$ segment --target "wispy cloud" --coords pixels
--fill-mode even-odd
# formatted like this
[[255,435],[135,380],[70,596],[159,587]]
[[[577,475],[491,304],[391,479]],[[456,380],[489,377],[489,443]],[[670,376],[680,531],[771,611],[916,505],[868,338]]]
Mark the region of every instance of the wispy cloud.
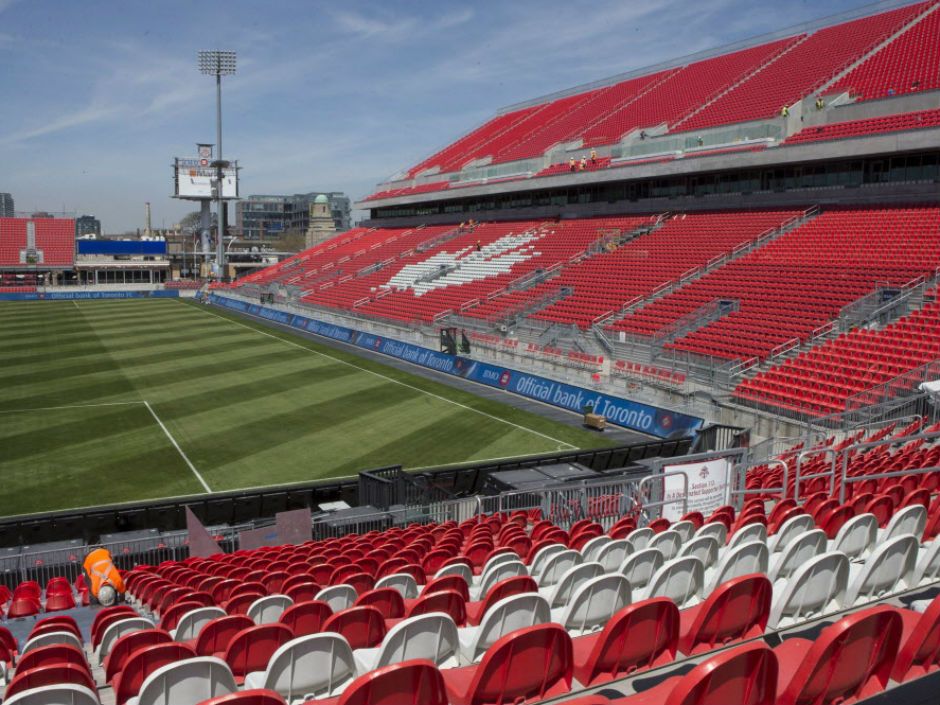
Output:
[[[241,160],[243,194],[337,189],[359,198],[390,173],[414,163],[507,105],[760,33],[823,13],[806,0],[778,0],[772,6],[745,0],[535,0],[496,1],[416,0],[406,3],[352,0],[339,4],[316,0],[282,0],[275,7],[245,0],[227,0],[225,15],[217,17],[218,2],[192,3],[182,0],[147,3],[0,0],[0,96],[0,164],[17,179],[10,187],[21,206],[58,210],[62,204],[100,216],[107,230],[118,231],[139,225],[144,200],[153,203],[155,219],[173,223],[190,205],[169,199],[169,161],[199,141],[214,139],[212,82],[195,69],[196,50],[214,45],[239,50],[238,74],[224,82],[226,154]],[[824,13],[850,9],[864,0],[826,0]]]

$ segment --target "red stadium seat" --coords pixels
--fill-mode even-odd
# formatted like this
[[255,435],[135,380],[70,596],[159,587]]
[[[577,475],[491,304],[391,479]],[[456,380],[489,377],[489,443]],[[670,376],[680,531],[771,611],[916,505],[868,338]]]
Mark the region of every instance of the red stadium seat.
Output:
[[678,649],[681,653],[688,655],[705,652],[737,640],[758,636],[764,633],[769,618],[773,588],[767,577],[761,574],[752,574],[730,580],[717,587],[703,603],[681,611],[680,630]]
[[208,622],[201,628],[194,645],[194,649],[199,656],[222,656],[231,640],[239,633],[246,629],[255,626],[253,621],[245,615],[231,615],[223,617],[219,617]]
[[312,634],[322,631],[323,626],[333,613],[329,605],[321,601],[310,600],[303,602],[297,602],[282,613],[278,621],[288,627],[296,637]]
[[41,665],[26,671],[19,668],[4,692],[4,701],[24,691],[39,687],[60,684],[73,684],[83,686],[94,692],[95,684],[89,672],[87,665],[79,665],[69,662],[62,662],[51,665]]
[[338,633],[345,637],[353,649],[371,648],[379,645],[384,637],[386,632],[384,619],[381,612],[374,607],[363,606],[359,607],[352,607],[334,614],[329,618],[323,626],[323,631]]
[[559,624],[546,624],[521,629],[505,635],[488,649],[479,665],[447,669],[442,673],[451,705],[497,705],[531,699],[542,699],[566,693],[570,690],[572,679],[572,640]]
[[882,692],[887,684],[898,648],[902,630],[902,619],[895,609],[884,606],[879,606],[849,615],[823,630],[815,641],[797,638],[787,639],[774,650],[778,658],[780,671],[776,702],[780,705],[799,705],[810,702],[832,703],[839,702],[849,703]]
[[632,673],[673,661],[676,654],[680,616],[679,610],[669,598],[653,598],[624,607],[608,622],[602,632],[572,639],[574,676],[579,683],[592,686]]
[[286,701],[277,693],[273,691],[261,689],[247,690],[202,701],[199,705],[287,705]]
[[326,705],[449,705],[444,682],[440,672],[432,661],[418,659],[406,661],[390,665],[360,676],[347,688],[339,698],[321,701]]
[[891,674],[892,679],[899,683],[937,671],[940,667],[940,596],[933,599],[923,613],[903,609],[897,610],[902,619],[902,632],[899,650]]
[[235,634],[229,642],[224,653],[223,659],[230,667],[238,683],[242,683],[247,673],[265,670],[269,660],[276,650],[285,643],[291,640],[294,636],[288,626],[278,623],[253,626],[242,630]]
[[130,655],[139,649],[157,644],[173,642],[173,640],[167,632],[161,629],[147,629],[126,634],[115,641],[110,650],[104,662],[105,678],[107,682],[111,682],[115,675],[121,671]]

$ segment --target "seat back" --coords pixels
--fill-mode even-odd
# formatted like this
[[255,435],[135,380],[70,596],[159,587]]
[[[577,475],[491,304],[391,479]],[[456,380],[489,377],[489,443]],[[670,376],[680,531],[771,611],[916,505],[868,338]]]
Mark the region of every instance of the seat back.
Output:
[[522,559],[514,552],[509,549],[504,547],[495,549],[490,555],[485,562],[480,575],[485,575],[490,570],[502,563],[513,561],[521,561]]
[[467,565],[463,563],[455,563],[450,565],[446,565],[439,569],[433,576],[437,578],[449,575],[458,575],[464,578],[465,582],[469,585],[473,577],[472,569]]
[[349,684],[356,677],[356,668],[351,646],[344,637],[337,633],[323,632],[291,639],[280,645],[271,656],[265,671],[264,687],[277,692],[291,702],[311,695],[320,698],[334,696],[336,692]]
[[338,705],[448,705],[448,698],[442,674],[428,660],[416,659],[390,665],[361,676],[345,691],[338,701]]
[[629,542],[625,539],[614,539],[604,544],[595,552],[594,557],[586,560],[600,563],[603,567],[605,572],[613,572],[624,562],[631,549]]
[[889,593],[903,590],[910,586],[916,565],[918,554],[918,543],[915,537],[909,534],[899,536],[880,543],[865,562],[848,589],[845,598],[846,606],[858,604],[875,600]]
[[596,640],[578,678],[583,685],[594,685],[674,660],[676,652],[680,618],[679,611],[675,604],[667,598],[653,598],[626,606],[614,614]]
[[277,623],[257,625],[242,630],[233,636],[224,652],[224,660],[231,669],[236,678],[242,678],[250,672],[264,671],[270,658],[279,647],[292,639],[293,635],[285,625]]
[[56,631],[41,633],[36,636],[30,638],[22,648],[21,655],[24,655],[34,649],[56,644],[68,644],[82,650],[83,646],[81,640],[76,637],[71,631]]
[[257,599],[248,607],[247,616],[253,620],[256,624],[265,624],[276,623],[279,619],[282,613],[293,604],[292,599],[284,595],[276,595],[262,597]]
[[615,613],[630,603],[631,599],[630,585],[626,577],[617,572],[588,579],[574,589],[565,607],[560,621],[565,629],[582,633],[602,628]]
[[117,705],[122,705],[130,698],[137,695],[143,683],[149,675],[161,667],[183,659],[191,658],[197,656],[190,646],[174,642],[165,642],[135,650],[126,660],[119,677],[115,679],[114,695]]
[[613,540],[608,536],[602,535],[591,538],[587,541],[581,549],[581,553],[585,561],[589,562],[597,560],[597,556],[599,552],[605,545],[609,544]]
[[27,672],[35,668],[43,666],[69,663],[85,669],[90,673],[90,668],[81,649],[69,644],[54,644],[34,649],[20,658],[16,666],[18,672]]
[[462,576],[456,575],[448,575],[435,578],[428,582],[421,590],[420,595],[423,597],[435,592],[452,590],[463,596],[464,601],[469,601],[469,586]]
[[5,689],[4,698],[4,703],[11,697],[19,693],[44,686],[63,684],[72,684],[94,689],[95,685],[87,666],[78,665],[71,663],[52,663],[38,666],[28,670],[19,669]]
[[692,521],[685,519],[677,522],[671,526],[671,529],[679,533],[683,544],[691,539],[695,533],[696,529],[696,524]]
[[779,595],[774,596],[769,623],[769,628],[777,628],[785,624],[799,621],[824,613],[831,604],[841,606],[844,600],[849,570],[848,558],[842,553],[828,552],[812,559],[795,571],[788,580]]
[[531,699],[541,699],[569,692],[571,686],[573,663],[571,639],[561,626],[554,624],[542,624],[513,631],[499,639],[486,653],[473,675],[468,691],[468,701],[475,703],[508,703]]
[[408,609],[407,616],[411,617],[434,612],[447,614],[457,626],[464,626],[466,622],[466,599],[455,590],[444,590],[430,593],[418,598]]
[[840,527],[834,540],[832,550],[844,553],[850,561],[862,558],[865,554],[873,548],[876,542],[878,526],[875,517],[871,514],[861,514],[848,520]]
[[374,607],[379,610],[385,619],[395,619],[404,617],[405,611],[404,601],[400,593],[393,588],[380,588],[370,590],[360,595],[354,604],[357,606],[369,606]]
[[212,620],[204,625],[199,631],[194,647],[198,656],[211,656],[218,653],[223,653],[232,639],[240,632],[255,625],[246,615],[227,615]]
[[927,509],[918,503],[896,510],[887,525],[883,539],[887,540],[901,535],[910,534],[919,538],[923,535],[927,520]]
[[757,523],[745,525],[733,533],[727,540],[727,545],[729,549],[748,543],[756,541],[767,544],[767,528],[763,524]]
[[782,684],[779,705],[795,705],[803,703],[827,703],[866,698],[882,691],[888,682],[893,662],[898,650],[902,629],[901,617],[894,608],[883,605],[845,616],[834,624],[822,630],[793,673],[789,683]]
[[195,639],[204,625],[212,620],[226,615],[225,611],[218,607],[201,607],[189,611],[181,616],[175,630],[174,636],[174,640],[183,642]]
[[568,550],[564,544],[560,543],[551,543],[536,549],[533,559],[529,562],[530,568],[530,574],[533,576],[539,576],[544,568],[546,563],[550,557],[563,551]]
[[727,549],[723,557],[721,557],[707,589],[711,591],[719,585],[734,578],[754,573],[767,573],[769,565],[769,551],[766,543],[755,541],[748,541]]
[[683,545],[680,550],[679,555],[684,556],[689,555],[694,556],[700,559],[706,568],[713,566],[718,560],[720,546],[716,537],[712,536],[701,536],[692,539]]
[[620,567],[618,571],[626,577],[634,591],[647,585],[655,572],[664,564],[663,554],[657,549],[641,549],[629,555]]
[[110,682],[116,674],[123,670],[124,665],[132,652],[144,647],[173,641],[172,637],[166,631],[159,629],[149,629],[128,633],[118,639],[112,647],[104,664],[106,681]]
[[699,664],[677,681],[666,701],[670,705],[755,705],[775,705],[776,690],[778,675],[778,662],[774,653],[765,643],[755,643],[741,646],[718,654]]
[[132,632],[147,629],[155,629],[154,623],[148,619],[139,617],[133,617],[131,618],[118,620],[110,624],[105,630],[102,636],[98,649],[99,662],[103,662],[104,657],[108,654],[115,641],[124,635]]
[[359,595],[354,588],[348,585],[341,584],[325,588],[316,595],[316,600],[324,602],[328,604],[334,613],[344,610],[352,606]]
[[940,667],[940,597],[935,597],[929,604],[905,640],[901,643],[891,674],[892,679],[899,683],[937,671]]
[[547,558],[537,579],[539,587],[545,587],[554,585],[560,580],[561,576],[571,568],[582,563],[583,559],[582,555],[577,551],[568,549],[553,554]]
[[396,573],[384,577],[377,581],[375,585],[375,589],[386,588],[386,587],[395,589],[400,593],[403,599],[413,599],[417,598],[419,594],[417,584],[413,576],[403,573]]
[[604,573],[603,567],[598,563],[582,563],[571,568],[563,574],[557,583],[552,587],[549,602],[551,608],[564,606],[569,600],[574,590],[583,583]]
[[940,540],[932,540],[927,546],[919,555],[916,567],[911,579],[910,584],[915,586],[925,582],[934,581],[940,579]]
[[793,516],[783,522],[779,529],[770,539],[768,543],[772,553],[781,551],[793,540],[799,535],[815,528],[815,524],[811,516],[804,513]]
[[[693,538],[705,536],[714,536],[718,541],[721,546],[727,544],[727,537],[728,529],[722,522],[710,522],[703,525],[694,532]],[[743,527],[741,530],[742,532],[749,527]]]
[[636,552],[647,548],[649,543],[656,534],[649,526],[632,530],[625,538],[630,542],[632,548],[632,552]]
[[328,604],[321,601],[312,600],[304,602],[296,603],[284,611],[279,618],[279,622],[290,628],[295,637],[319,632],[326,621],[333,613]]
[[150,673],[142,684],[138,697],[138,705],[198,705],[207,699],[236,692],[237,688],[233,674],[223,660],[212,657],[194,657],[165,665]]
[[456,659],[459,647],[458,634],[456,625],[449,615],[441,613],[429,613],[407,618],[395,625],[389,630],[380,647],[374,668],[380,668],[391,664],[414,659],[427,659],[440,666],[452,659]]
[[663,553],[664,560],[669,560],[677,556],[682,544],[682,535],[677,532],[673,529],[669,529],[653,536],[648,543],[647,548],[655,548],[659,550]]
[[360,607],[352,607],[332,615],[323,626],[324,631],[339,633],[345,637],[353,649],[366,648],[371,648],[379,645],[384,637],[386,632],[384,618],[379,610],[373,607],[364,606]]
[[68,684],[55,684],[26,690],[18,694],[11,695],[4,699],[4,705],[61,705],[65,702],[69,705],[99,705],[99,701],[95,690],[82,685]]
[[[493,565],[485,570],[481,576],[479,592],[480,598],[484,597],[495,584],[512,577],[528,575],[528,571],[525,565],[520,561],[511,559],[502,561]],[[512,554],[500,554],[497,558],[507,555]]]
[[764,632],[769,618],[773,591],[771,583],[763,574],[752,574],[735,578],[722,584],[712,592],[698,609],[688,631],[681,640],[680,650],[687,655],[710,650],[736,640],[758,636]]
[[667,561],[653,576],[650,581],[647,593],[647,597],[669,597],[681,608],[694,598],[700,595],[704,587],[704,566],[701,560],[693,556],[683,556]]
[[116,621],[138,616],[135,610],[130,605],[116,605],[114,606],[105,608],[96,613],[92,623],[91,631],[92,643],[92,648],[97,648],[107,626]]
[[551,621],[550,609],[547,601],[537,593],[523,593],[502,599],[485,612],[475,636],[471,651],[471,660],[475,660],[503,636],[513,631],[539,624],[543,624]]
[[776,557],[770,571],[770,580],[786,579],[800,566],[808,560],[825,552],[827,548],[827,538],[823,530],[815,529],[796,536]]

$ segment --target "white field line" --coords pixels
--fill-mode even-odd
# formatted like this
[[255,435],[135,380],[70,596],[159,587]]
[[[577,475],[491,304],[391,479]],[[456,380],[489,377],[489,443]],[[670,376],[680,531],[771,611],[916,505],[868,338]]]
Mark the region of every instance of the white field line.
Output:
[[328,354],[317,351],[268,332],[259,330],[244,323],[230,319],[208,311],[200,306],[199,310],[206,314],[253,331],[258,334],[278,340],[284,343],[313,354],[321,356],[401,386],[414,390],[431,397],[437,399],[527,432],[541,437],[570,449],[577,449],[578,447],[545,434],[498,417],[485,412],[422,389],[371,370],[359,366]]
[[207,493],[213,492],[202,476],[181,448],[175,439],[158,416],[151,406],[148,401],[143,401],[143,403],[178,452]]
[[80,311],[81,310],[80,307],[75,299],[73,299],[72,302],[76,308]]
[[122,402],[113,402],[103,403],[81,404],[56,406],[32,408],[28,408],[4,410],[0,410],[0,414],[5,414],[36,411],[43,411],[67,409],[117,406],[143,404],[147,403],[144,401],[126,401]]

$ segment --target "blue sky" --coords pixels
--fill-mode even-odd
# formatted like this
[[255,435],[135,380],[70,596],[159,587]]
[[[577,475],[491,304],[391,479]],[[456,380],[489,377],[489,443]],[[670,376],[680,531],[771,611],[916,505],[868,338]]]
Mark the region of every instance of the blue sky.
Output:
[[860,6],[851,0],[774,0],[510,0],[472,3],[435,0],[323,3],[306,0],[149,0],[0,0],[0,189],[14,194],[17,210],[76,211],[98,215],[108,233],[142,226],[145,200],[152,203],[155,226],[171,225],[191,208],[170,198],[172,156],[190,156],[197,141],[214,142],[214,93],[211,79],[197,73],[195,52],[202,48],[230,48],[239,51],[239,74],[224,81],[224,156],[241,160],[243,194],[341,190],[358,199],[393,172],[415,162],[492,115],[501,106]]

